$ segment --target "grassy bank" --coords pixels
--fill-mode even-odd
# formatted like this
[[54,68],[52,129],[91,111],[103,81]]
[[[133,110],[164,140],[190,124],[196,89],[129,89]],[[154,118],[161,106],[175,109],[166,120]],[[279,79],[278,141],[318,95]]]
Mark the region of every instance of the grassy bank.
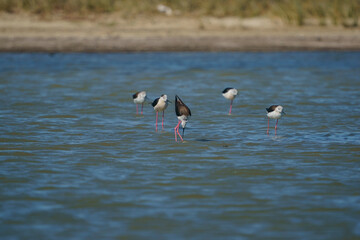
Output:
[[85,17],[89,14],[100,14],[112,12],[118,13],[124,17],[134,17],[138,15],[153,15],[160,14],[156,8],[158,4],[163,4],[171,8],[174,14],[185,16],[208,16],[223,17],[227,16],[250,17],[256,17],[260,16],[271,17],[279,17],[290,24],[299,25],[303,25],[306,19],[317,19],[319,25],[324,25],[328,22],[334,25],[358,26],[360,10],[360,0],[259,0],[0,0],[0,11],[11,13],[27,12],[43,16],[50,16],[55,13],[63,15],[65,17],[70,16]]

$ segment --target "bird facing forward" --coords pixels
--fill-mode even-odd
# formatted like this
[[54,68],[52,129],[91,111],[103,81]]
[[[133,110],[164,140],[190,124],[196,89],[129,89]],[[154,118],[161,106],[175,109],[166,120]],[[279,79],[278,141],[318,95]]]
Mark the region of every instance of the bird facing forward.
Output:
[[278,121],[281,118],[282,114],[287,114],[283,111],[283,107],[279,105],[272,105],[268,108],[266,108],[267,112],[268,122],[267,134],[269,134],[269,122],[270,118],[273,119],[277,119],[275,127],[275,135],[276,137],[276,133]]
[[164,112],[167,107],[169,102],[171,102],[167,99],[167,95],[163,94],[162,93],[161,97],[155,99],[152,104],[153,107],[156,112],[156,132],[158,128],[157,126],[158,120],[158,112],[163,112],[162,119],[162,130],[164,130]]

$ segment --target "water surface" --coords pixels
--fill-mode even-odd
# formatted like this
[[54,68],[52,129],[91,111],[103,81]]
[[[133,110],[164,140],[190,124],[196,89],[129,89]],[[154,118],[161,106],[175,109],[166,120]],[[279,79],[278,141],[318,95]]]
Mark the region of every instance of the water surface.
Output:
[[[128,54],[0,54],[0,232],[3,239],[259,239],[360,239],[360,110],[360,53],[334,52],[286,52],[282,53],[150,53]],[[166,93],[173,102],[176,93],[191,108],[192,117],[187,126],[184,143],[175,143],[173,129],[177,123],[173,103],[165,111],[165,130],[155,133],[155,115],[151,105],[144,106],[144,116],[137,115],[131,95],[138,90],[146,90],[151,100]],[[265,108],[273,104],[282,104],[287,114],[279,120],[277,136],[273,136],[275,121],[271,121],[270,136],[266,135],[267,122]],[[234,102],[232,115],[228,115],[229,102],[220,94],[225,87],[237,87],[240,93]]]

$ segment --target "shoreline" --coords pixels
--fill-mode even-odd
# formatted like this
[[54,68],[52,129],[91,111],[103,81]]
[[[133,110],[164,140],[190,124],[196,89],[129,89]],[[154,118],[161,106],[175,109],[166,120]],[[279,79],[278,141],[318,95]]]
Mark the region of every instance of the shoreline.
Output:
[[66,52],[162,52],[170,51],[175,52],[210,51],[208,52],[226,51],[262,52],[283,51],[360,51],[360,28],[348,28],[329,26],[325,27],[310,25],[301,27],[289,26],[276,19],[255,18],[251,19],[225,18],[221,19],[209,18],[199,18],[162,17],[127,19],[122,19],[112,15],[98,18],[94,20],[86,20],[74,21],[58,19],[46,20],[36,18],[32,16],[24,16],[5,14],[0,14],[0,52],[43,52],[47,53]]
[[77,39],[71,38],[67,39],[39,38],[28,38],[8,39],[0,38],[0,53],[24,53],[28,52],[59,53],[94,53],[139,52],[265,52],[300,51],[360,51],[360,45],[350,43],[345,46],[341,43],[324,40],[319,41],[310,39],[292,39],[293,43],[286,43],[288,38],[278,38],[271,41],[257,40],[259,39],[230,38],[213,36],[205,38],[176,38],[170,37],[147,39],[124,39],[112,38],[99,40],[90,38],[84,39]]

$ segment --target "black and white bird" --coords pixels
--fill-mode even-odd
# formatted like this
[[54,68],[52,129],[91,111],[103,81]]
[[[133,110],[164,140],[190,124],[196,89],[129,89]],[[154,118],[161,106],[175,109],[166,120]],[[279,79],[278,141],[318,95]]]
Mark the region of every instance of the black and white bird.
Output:
[[[191,116],[191,112],[188,106],[186,106],[184,102],[176,95],[175,96],[175,112],[177,117],[179,121],[177,125],[174,129],[175,133],[175,141],[177,141],[177,136],[178,134],[181,140],[182,141],[183,141],[184,135],[185,127],[190,116]],[[183,129],[183,135],[181,136],[179,132],[179,131],[180,123]]]
[[146,91],[139,91],[141,92],[136,92],[136,93],[132,95],[134,103],[136,104],[136,114],[138,114],[138,104],[142,104],[141,109],[141,114],[143,114],[143,107],[144,103],[147,99]]
[[278,121],[281,117],[282,115],[283,114],[281,113],[286,114],[284,111],[282,106],[278,105],[272,105],[268,108],[266,108],[267,112],[268,122],[267,134],[269,134],[269,122],[270,118],[272,119],[276,119],[275,131],[275,135],[276,137],[276,133]]
[[155,99],[152,103],[152,105],[154,109],[156,112],[156,132],[158,128],[157,126],[158,124],[158,112],[163,112],[162,119],[162,130],[164,130],[164,112],[167,107],[169,102],[171,102],[167,99],[167,95],[163,94],[162,93],[161,97]]
[[233,101],[237,95],[238,93],[237,89],[233,88],[225,88],[222,93],[223,96],[227,99],[231,100],[229,114],[230,115],[232,111],[232,105]]

